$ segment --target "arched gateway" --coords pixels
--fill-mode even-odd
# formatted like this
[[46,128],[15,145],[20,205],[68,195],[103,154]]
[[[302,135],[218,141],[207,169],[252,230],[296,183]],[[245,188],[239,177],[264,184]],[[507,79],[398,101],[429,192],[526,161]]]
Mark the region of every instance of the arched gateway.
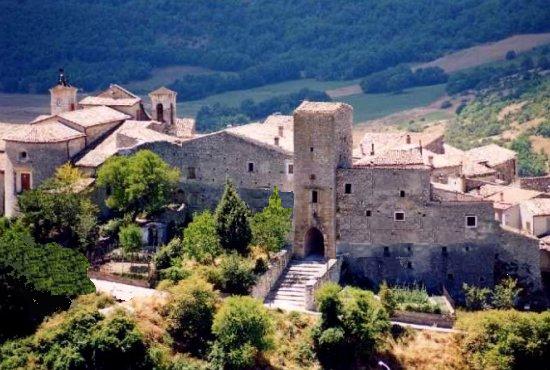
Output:
[[305,236],[305,242],[304,240],[305,250],[306,254],[309,255],[324,256],[324,239],[323,235],[320,230],[312,226],[307,232]]

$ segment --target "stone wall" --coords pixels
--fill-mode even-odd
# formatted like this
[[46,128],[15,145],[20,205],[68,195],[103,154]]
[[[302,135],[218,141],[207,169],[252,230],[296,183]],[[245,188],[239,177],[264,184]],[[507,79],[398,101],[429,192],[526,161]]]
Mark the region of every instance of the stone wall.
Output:
[[546,176],[536,177],[527,177],[519,178],[520,187],[523,189],[527,189],[532,190],[543,192],[550,192],[550,175]]
[[277,282],[282,273],[287,266],[291,258],[291,251],[284,249],[277,253],[274,257],[270,259],[269,264],[269,268],[263,275],[258,278],[258,280],[252,289],[250,295],[257,299],[264,300],[270,291]]

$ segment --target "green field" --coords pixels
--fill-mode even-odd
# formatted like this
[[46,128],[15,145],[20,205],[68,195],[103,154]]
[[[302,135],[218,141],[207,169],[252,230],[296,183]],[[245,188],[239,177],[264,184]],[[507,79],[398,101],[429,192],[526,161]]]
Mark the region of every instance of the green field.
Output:
[[359,94],[340,98],[339,100],[347,103],[353,106],[354,110],[354,118],[355,122],[362,122],[378,118],[398,112],[414,108],[428,105],[445,94],[445,84],[438,85],[412,88],[398,94],[389,93],[377,94]]
[[304,88],[323,91],[333,89],[358,83],[360,80],[342,81],[320,81],[313,79],[302,79],[267,85],[251,89],[232,91],[214,95],[208,97],[200,100],[182,102],[178,103],[178,110],[180,115],[189,116],[194,116],[203,105],[210,105],[216,103],[220,103],[232,106],[236,106],[246,99],[252,99],[255,101],[259,101],[271,98],[275,96],[296,92]]

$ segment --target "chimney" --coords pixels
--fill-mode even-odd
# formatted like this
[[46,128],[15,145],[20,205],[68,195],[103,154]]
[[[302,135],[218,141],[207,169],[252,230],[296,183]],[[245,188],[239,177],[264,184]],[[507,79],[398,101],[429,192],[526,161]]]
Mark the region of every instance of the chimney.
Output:
[[428,158],[428,164],[433,167],[433,159],[434,159],[433,155],[429,155]]
[[275,146],[279,146],[279,137],[274,137],[274,144]]
[[374,143],[372,143],[371,146],[371,150],[370,154],[371,156],[375,154],[374,145]]
[[411,138],[409,134],[407,134],[406,137],[406,144],[410,144],[411,142]]
[[422,155],[423,151],[421,140],[419,140],[419,147],[420,155]]
[[284,126],[280,125],[282,126],[278,126],[278,136],[283,137],[284,135]]

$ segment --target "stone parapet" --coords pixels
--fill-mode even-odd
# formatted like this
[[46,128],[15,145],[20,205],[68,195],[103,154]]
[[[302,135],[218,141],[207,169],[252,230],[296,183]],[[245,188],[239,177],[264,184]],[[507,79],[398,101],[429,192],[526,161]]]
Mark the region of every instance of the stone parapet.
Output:
[[288,250],[284,249],[276,254],[269,262],[269,267],[267,271],[261,276],[253,287],[250,294],[252,296],[263,301],[279,279],[282,273],[287,266],[291,258],[291,254]]

